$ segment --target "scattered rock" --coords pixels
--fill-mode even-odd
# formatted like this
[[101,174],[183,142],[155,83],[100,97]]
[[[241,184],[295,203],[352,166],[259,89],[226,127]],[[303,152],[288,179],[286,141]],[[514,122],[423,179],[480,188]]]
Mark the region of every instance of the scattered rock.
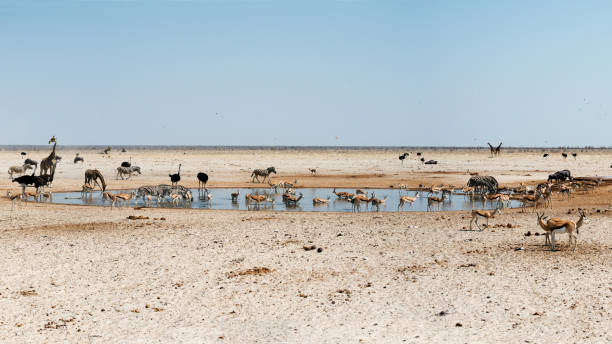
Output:
[[466,264],[462,264],[458,267],[474,267],[477,265],[474,263],[470,263]]
[[533,234],[536,236],[539,236],[540,234],[541,233],[537,232]]
[[324,250],[323,249],[319,247],[317,250],[318,253],[320,253]]
[[23,290],[18,293],[22,296],[36,296],[38,295],[36,291],[32,289],[30,290]]
[[439,316],[444,316],[448,314],[446,311],[440,311],[440,312],[436,314]]
[[543,313],[538,311],[537,311],[533,313],[533,315],[538,316],[543,316]]
[[489,273],[490,276],[494,276],[495,274],[496,273],[492,271],[490,272]]
[[266,267],[256,267],[249,269],[245,270],[233,271],[227,274],[228,278],[231,278],[239,276],[252,275],[262,275],[267,274],[272,272],[273,270],[270,269]]
[[458,322],[454,325],[457,327],[462,327],[463,325],[459,322]]
[[310,245],[308,246],[303,246],[303,249],[306,251],[308,251],[316,249],[316,245]]
[[127,219],[132,220],[148,220],[149,218],[150,217],[146,217],[141,215],[139,216],[131,215],[127,217]]
[[529,231],[524,234],[526,236],[530,236],[533,234]]
[[522,247],[518,247],[513,250],[517,251],[524,250],[524,248]]
[[160,220],[164,221],[167,219],[165,217],[161,217]]

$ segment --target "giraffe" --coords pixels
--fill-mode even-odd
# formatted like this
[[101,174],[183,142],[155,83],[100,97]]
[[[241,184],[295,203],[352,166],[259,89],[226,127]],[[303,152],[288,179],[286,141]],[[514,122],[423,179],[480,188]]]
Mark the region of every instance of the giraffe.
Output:
[[47,172],[51,172],[48,174],[54,175],[55,169],[57,162],[56,154],[55,154],[57,142],[55,136],[54,136],[49,140],[48,144],[54,143],[53,149],[50,155],[46,158],[41,161],[40,166],[40,175],[47,174]]

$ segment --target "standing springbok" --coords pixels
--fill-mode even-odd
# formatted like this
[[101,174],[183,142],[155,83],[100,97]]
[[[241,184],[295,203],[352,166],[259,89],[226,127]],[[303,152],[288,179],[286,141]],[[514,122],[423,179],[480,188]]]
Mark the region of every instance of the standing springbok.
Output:
[[441,197],[430,196],[428,197],[428,201],[427,210],[429,211],[432,205],[432,204],[436,203],[438,205],[438,209],[440,209],[440,206],[443,202],[445,198],[445,194],[443,193]]
[[498,209],[486,211],[488,210],[476,210],[476,209],[471,211],[471,215],[472,215],[470,223],[470,230],[472,230],[472,223],[475,222],[478,228],[482,231],[484,229],[481,229],[478,223],[478,218],[481,217],[486,218],[486,227],[488,227],[488,222],[489,218],[495,218],[496,214],[501,214],[501,209],[497,208]]
[[577,245],[577,238],[576,234],[579,234],[579,228],[587,221],[584,211],[579,210],[580,218],[576,222],[559,218],[549,218],[546,223],[543,221],[545,217],[544,212],[541,215],[537,213],[536,214],[538,218],[538,225],[546,232],[545,245],[550,241],[551,247],[551,251],[555,251],[555,233],[568,233],[569,237],[569,244],[571,247],[572,239],[574,240],[574,245],[573,250],[575,250]]

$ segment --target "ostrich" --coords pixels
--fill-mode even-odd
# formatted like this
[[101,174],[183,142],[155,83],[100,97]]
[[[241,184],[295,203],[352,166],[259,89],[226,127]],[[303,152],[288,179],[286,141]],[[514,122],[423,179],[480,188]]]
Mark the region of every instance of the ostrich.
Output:
[[74,162],[75,165],[78,162],[84,163],[82,162],[84,162],[84,158],[80,156],[79,157],[79,153],[76,153],[76,155],[73,162]]
[[130,161],[128,162],[129,161],[125,161],[121,163],[121,167],[127,168],[131,167],[131,159],[132,159],[130,156]]
[[18,182],[22,187],[22,194],[25,199],[25,188],[29,185],[33,185],[36,189],[37,194],[39,189],[39,188],[46,186],[52,181],[52,176],[45,175],[43,176],[28,175],[24,175],[19,177],[12,180],[12,182]]
[[25,152],[21,152],[20,154],[23,160],[23,158],[28,154]]
[[409,153],[406,152],[404,153],[403,154],[399,156],[399,160],[401,161],[402,167],[404,163],[404,160],[407,159],[405,158],[409,156]]
[[564,152],[560,154],[562,155],[564,159],[566,159],[568,155],[566,155],[568,154]]
[[423,164],[425,162],[425,158],[422,157],[420,160]]
[[417,152],[416,154],[417,156],[421,156],[422,154],[422,152]]
[[546,158],[550,155],[548,153],[544,153],[543,156],[543,158]]
[[203,189],[201,188],[204,187],[205,189],[206,185],[206,184],[209,178],[207,174],[203,172],[199,172],[197,175],[197,178],[199,182],[199,190]]
[[171,180],[173,186],[176,186],[177,184],[181,179],[180,175],[180,171],[182,164],[179,164],[178,173],[174,174],[169,174],[169,176]]
[[577,153],[572,153],[572,155],[574,158],[575,160],[577,157]]

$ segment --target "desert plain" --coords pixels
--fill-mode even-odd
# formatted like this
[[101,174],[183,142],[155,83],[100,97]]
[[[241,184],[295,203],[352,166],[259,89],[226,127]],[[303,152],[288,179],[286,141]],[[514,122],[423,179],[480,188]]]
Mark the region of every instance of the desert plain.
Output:
[[[506,209],[483,230],[468,230],[470,215],[467,211],[448,212],[328,213],[143,208],[139,209],[65,205],[32,202],[13,204],[2,196],[0,206],[0,343],[15,343],[417,343],[612,343],[612,216],[612,186],[600,186],[594,192],[576,193],[569,201],[556,195],[546,215],[576,220],[578,207],[585,210],[588,221],[580,230],[576,251],[567,246],[567,234],[560,235],[557,252],[550,252],[532,210]],[[297,180],[300,187],[387,188],[401,183],[409,186],[450,184],[462,188],[470,176],[468,172],[494,176],[503,185],[538,184],[554,171],[569,168],[574,176],[611,176],[612,150],[577,151],[577,157],[564,159],[556,150],[544,159],[540,150],[502,150],[501,156],[491,157],[488,150],[464,150],[423,149],[423,156],[440,162],[436,165],[422,165],[414,149],[403,164],[398,160],[399,149],[137,149],[103,155],[97,150],[77,150],[86,162],[73,164],[76,149],[58,146],[62,161],[58,164],[52,192],[79,191],[87,168],[99,168],[111,190],[170,182],[168,176],[182,163],[181,185],[197,187],[196,172],[209,173],[209,187],[251,187],[251,169],[275,166],[279,173],[271,179]],[[127,180],[115,179],[117,165],[129,159],[144,172]],[[0,171],[23,162],[18,150],[0,150]],[[20,189],[5,174],[0,179],[0,195]],[[48,146],[28,152],[28,157],[39,161],[49,153]],[[129,220],[131,215],[149,219]],[[317,168],[314,176],[307,169]]]

